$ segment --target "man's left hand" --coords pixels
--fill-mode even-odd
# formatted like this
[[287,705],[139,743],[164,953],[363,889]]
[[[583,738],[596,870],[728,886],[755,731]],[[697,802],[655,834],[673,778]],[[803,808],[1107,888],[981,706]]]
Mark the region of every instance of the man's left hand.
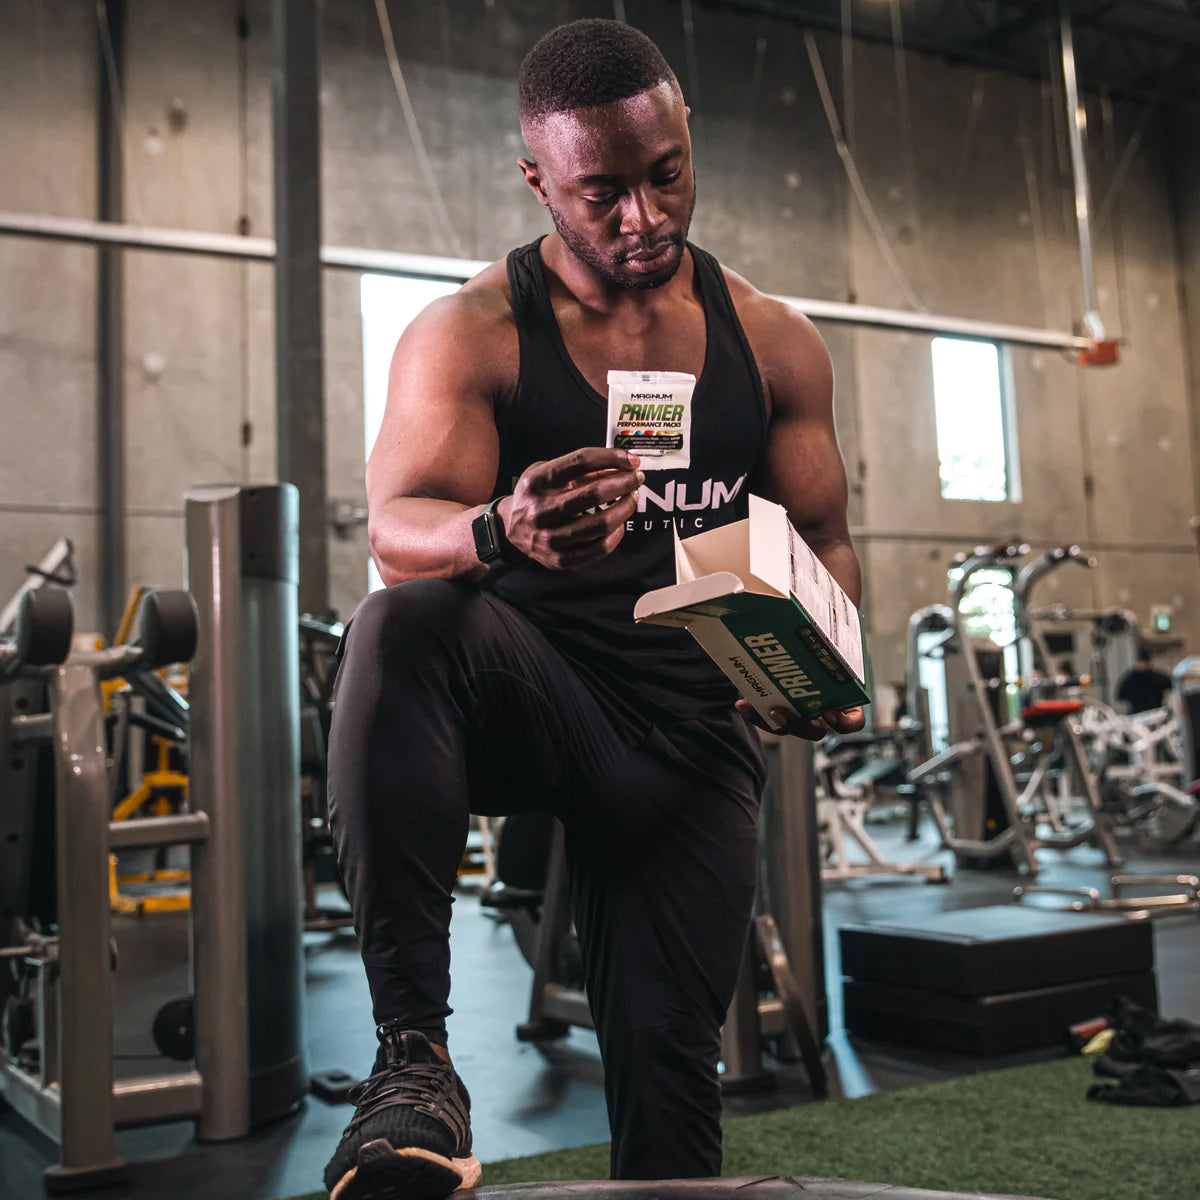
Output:
[[753,725],[761,730],[783,736],[794,736],[817,742],[830,734],[847,734],[861,731],[865,725],[865,712],[861,706],[843,710],[825,709],[818,719],[800,718],[787,709],[772,709],[770,715],[776,724],[775,728],[770,727],[747,701],[738,699],[735,706],[738,712]]

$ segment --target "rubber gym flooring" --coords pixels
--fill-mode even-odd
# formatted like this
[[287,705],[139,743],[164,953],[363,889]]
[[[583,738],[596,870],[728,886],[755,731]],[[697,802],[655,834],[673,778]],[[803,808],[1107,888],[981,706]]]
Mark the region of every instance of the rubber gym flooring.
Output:
[[[483,1162],[603,1141],[607,1136],[598,1053],[591,1033],[576,1029],[562,1045],[545,1051],[517,1043],[512,1030],[526,1013],[530,975],[507,929],[496,925],[469,895],[458,900],[453,927],[454,983],[450,1037],[455,1060],[473,1094],[476,1149]],[[136,1162],[130,1184],[98,1194],[115,1199],[171,1196],[173,1200],[270,1200],[312,1191],[351,1111],[310,1098],[300,1113],[233,1144],[198,1146],[189,1123],[126,1131],[118,1135],[118,1151]],[[851,1040],[842,1032],[836,930],[840,924],[885,917],[890,919],[1007,901],[1016,878],[1010,870],[960,871],[950,886],[932,886],[913,879],[859,881],[826,887],[825,917],[832,1027],[830,1062],[834,1096],[855,1097],[1059,1056],[1056,1049],[988,1059]],[[156,1056],[149,1029],[158,1005],[187,989],[187,926],[181,917],[164,915],[116,923],[121,954],[118,972],[117,1069],[121,1076],[173,1070],[176,1066]],[[308,1062],[310,1071],[341,1068],[357,1075],[368,1069],[375,1047],[366,988],[353,935],[306,934]],[[1200,917],[1193,915],[1156,922],[1156,952],[1162,1012],[1200,1022]],[[49,1145],[34,1141],[26,1126],[8,1112],[0,1114],[0,1197],[41,1195],[41,1168],[52,1159]],[[1045,854],[1041,883],[1103,886],[1107,872],[1095,851],[1081,847],[1067,855]],[[806,1103],[812,1097],[799,1074],[772,1092],[727,1101],[730,1116]],[[936,858],[936,843],[930,834],[912,846],[891,826],[871,830],[885,850],[903,858]],[[1130,853],[1131,871],[1196,871],[1200,847],[1171,858]]]

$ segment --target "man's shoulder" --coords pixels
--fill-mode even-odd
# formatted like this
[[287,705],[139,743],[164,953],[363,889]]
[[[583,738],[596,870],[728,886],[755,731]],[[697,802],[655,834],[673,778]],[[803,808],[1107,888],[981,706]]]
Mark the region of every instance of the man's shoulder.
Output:
[[455,306],[460,315],[482,322],[512,320],[512,297],[505,258],[492,263],[463,284],[461,288],[449,298],[457,302]]
[[811,320],[791,304],[758,288],[743,276],[723,263],[718,264],[737,314],[752,342],[760,342],[765,346],[772,346],[778,341],[795,349],[798,345],[823,356],[825,352],[823,341]]
[[820,334],[810,319],[789,303],[758,288],[737,272],[722,264],[718,264],[728,289],[735,311],[749,342],[766,386],[782,400],[789,390],[784,381],[791,378],[800,392],[807,393],[813,389],[824,390],[831,367],[828,351]]
[[462,285],[458,290],[436,300],[423,311],[420,319],[425,327],[424,332],[437,340],[450,340],[460,347],[464,344],[493,351],[514,338],[516,328],[504,259],[490,265]]
[[472,386],[498,395],[509,391],[516,377],[519,355],[515,321],[511,306],[504,260],[485,268],[461,287],[427,305],[405,330],[397,354],[403,351],[443,374],[469,380]]

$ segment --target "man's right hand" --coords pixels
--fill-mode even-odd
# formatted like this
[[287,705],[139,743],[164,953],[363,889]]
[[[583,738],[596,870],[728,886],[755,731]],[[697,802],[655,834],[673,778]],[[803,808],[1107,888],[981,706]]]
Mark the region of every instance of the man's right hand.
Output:
[[624,536],[626,523],[637,510],[637,488],[644,480],[638,456],[621,449],[589,447],[550,461],[532,464],[519,479],[512,495],[499,502],[498,510],[507,540],[524,555],[550,569],[570,571],[609,556]]

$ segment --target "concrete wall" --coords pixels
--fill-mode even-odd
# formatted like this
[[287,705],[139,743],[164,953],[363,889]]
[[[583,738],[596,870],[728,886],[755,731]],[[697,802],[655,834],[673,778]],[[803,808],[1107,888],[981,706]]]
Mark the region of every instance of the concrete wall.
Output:
[[[77,603],[84,614],[94,610],[98,524],[95,516],[96,460],[93,333],[96,274],[94,250],[0,237],[0,595],[4,604],[23,577],[23,564],[38,561],[58,536],[71,536],[79,550]],[[73,1],[15,0],[0,13],[0,208],[89,217],[95,215],[95,16],[89,6]]]
[[[1165,123],[1152,119],[1096,248],[1104,317],[1128,339],[1120,367],[1085,371],[1053,352],[1011,351],[1023,494],[1020,504],[946,502],[939,493],[928,337],[823,325],[838,375],[838,427],[851,478],[851,516],[868,582],[868,611],[880,679],[895,678],[901,664],[899,634],[912,607],[945,598],[945,570],[954,551],[1000,536],[1019,535],[1039,547],[1076,539],[1098,553],[1100,569],[1056,582],[1063,600],[1133,606],[1145,620],[1151,602],[1175,603],[1189,644],[1200,640],[1196,556],[1188,522],[1196,508],[1179,254]],[[908,55],[912,132],[906,137],[890,49],[855,44],[851,104],[843,97],[838,43],[817,40],[877,214],[910,282],[930,311],[1066,329],[1081,309],[1069,190],[1057,149],[1050,98],[1035,83]],[[322,103],[326,242],[492,259],[549,228],[516,172],[515,72],[525,50],[546,27],[578,15],[611,15],[612,5],[558,0],[457,0],[453,7],[393,1],[391,9],[405,75],[458,240],[452,245],[434,221],[369,4],[327,0]],[[677,70],[692,105],[700,195],[692,236],[766,291],[904,307],[904,298],[846,184],[814,86],[801,31],[786,23],[695,5],[695,56],[689,54],[678,4],[627,0],[627,17],[655,37]],[[188,485],[220,479],[271,479],[274,468],[271,271],[267,268],[131,252],[125,256],[130,580],[169,584],[180,580],[181,496]],[[129,220],[222,232],[271,232],[269,53],[265,0],[249,4],[250,38],[239,42],[233,1],[208,5],[129,5],[126,99]],[[0,485],[0,597],[18,583],[21,567],[60,531],[76,536],[90,583],[94,542],[92,251],[0,239],[0,395],[5,396]],[[93,215],[96,69],[93,8],[81,0],[15,0],[0,12],[0,65],[8,85],[0,105],[0,209]],[[362,368],[358,278],[327,272],[325,289],[329,494],[362,499]],[[1141,111],[1116,105],[1107,151],[1105,113],[1089,105],[1096,205]],[[365,588],[365,534],[330,542],[334,605],[347,614]],[[95,618],[88,586],[78,594],[82,623]]]

